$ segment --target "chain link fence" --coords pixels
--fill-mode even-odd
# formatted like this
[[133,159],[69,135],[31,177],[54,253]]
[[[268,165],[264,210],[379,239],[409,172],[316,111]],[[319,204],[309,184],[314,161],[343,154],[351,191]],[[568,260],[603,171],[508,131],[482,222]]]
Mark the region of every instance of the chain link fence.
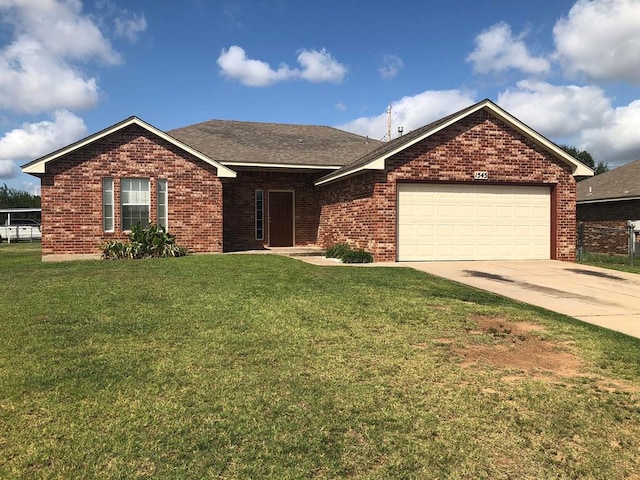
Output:
[[578,261],[583,261],[599,263],[613,263],[631,265],[635,263],[640,263],[640,222],[627,222],[626,226],[620,225],[588,223],[578,223],[577,248],[577,255]]

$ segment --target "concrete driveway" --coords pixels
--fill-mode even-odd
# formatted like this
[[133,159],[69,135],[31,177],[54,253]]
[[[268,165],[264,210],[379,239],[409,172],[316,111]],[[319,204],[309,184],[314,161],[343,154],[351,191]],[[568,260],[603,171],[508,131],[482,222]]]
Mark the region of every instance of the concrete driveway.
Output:
[[548,260],[540,261],[480,261],[458,262],[408,262],[400,265],[412,267],[425,272],[564,314],[580,320],[640,338],[640,275],[571,263]]

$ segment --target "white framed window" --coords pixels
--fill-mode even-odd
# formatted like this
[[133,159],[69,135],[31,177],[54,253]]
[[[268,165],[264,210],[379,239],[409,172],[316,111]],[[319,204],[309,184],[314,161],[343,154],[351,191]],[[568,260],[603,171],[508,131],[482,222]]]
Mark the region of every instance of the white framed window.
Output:
[[259,189],[255,191],[255,232],[257,240],[264,240],[264,197],[263,190]]
[[139,223],[144,227],[148,226],[150,221],[150,203],[149,178],[125,178],[121,180],[120,190],[121,192],[121,207],[122,231],[130,231],[132,227]]
[[114,232],[114,183],[113,178],[105,177],[102,181],[102,190],[103,222],[103,228],[105,232]]
[[167,179],[157,179],[157,222],[158,226],[164,227],[166,231],[168,227],[168,200]]

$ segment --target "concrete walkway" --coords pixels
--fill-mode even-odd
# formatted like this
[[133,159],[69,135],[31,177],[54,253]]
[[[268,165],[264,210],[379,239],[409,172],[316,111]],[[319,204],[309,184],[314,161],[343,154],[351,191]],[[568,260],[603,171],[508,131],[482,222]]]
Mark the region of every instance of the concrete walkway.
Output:
[[414,262],[402,264],[425,272],[488,291],[576,318],[583,321],[640,338],[640,275],[573,263],[548,260],[538,261],[486,261],[464,262]]
[[[477,288],[573,317],[577,319],[632,336],[640,338],[640,275],[573,263],[548,260],[530,261],[482,261],[436,262],[374,263],[366,266],[382,266],[409,267]],[[322,257],[311,256],[299,259],[317,265],[344,265]]]

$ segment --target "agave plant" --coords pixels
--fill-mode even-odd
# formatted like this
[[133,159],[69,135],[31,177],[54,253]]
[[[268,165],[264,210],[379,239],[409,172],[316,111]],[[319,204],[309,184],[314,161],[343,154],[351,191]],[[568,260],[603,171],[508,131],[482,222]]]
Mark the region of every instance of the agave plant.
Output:
[[163,227],[153,224],[143,228],[139,223],[132,227],[129,236],[129,243],[118,241],[110,241],[103,245],[102,259],[138,258],[161,257],[176,257],[185,256],[189,253],[187,249],[176,245],[175,240],[175,236],[167,232]]

